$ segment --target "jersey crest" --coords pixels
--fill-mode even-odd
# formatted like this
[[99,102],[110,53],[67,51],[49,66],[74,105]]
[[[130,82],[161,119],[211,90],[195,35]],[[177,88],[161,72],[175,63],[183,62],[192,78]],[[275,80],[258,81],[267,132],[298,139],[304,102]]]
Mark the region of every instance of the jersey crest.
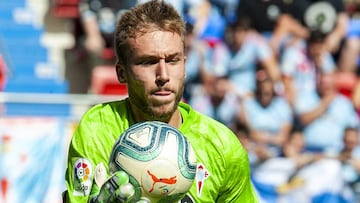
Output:
[[205,167],[202,163],[200,163],[197,165],[196,176],[195,175],[196,182],[197,194],[200,198],[202,191],[202,190],[204,186],[205,181],[210,175],[206,168]]

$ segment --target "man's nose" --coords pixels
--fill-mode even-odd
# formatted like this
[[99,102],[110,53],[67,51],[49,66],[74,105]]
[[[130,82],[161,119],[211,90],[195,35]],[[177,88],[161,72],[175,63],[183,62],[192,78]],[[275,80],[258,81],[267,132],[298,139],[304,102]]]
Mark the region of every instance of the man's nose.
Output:
[[161,86],[165,84],[165,83],[169,81],[169,75],[167,65],[165,60],[161,59],[158,66],[156,73],[156,81],[157,85]]

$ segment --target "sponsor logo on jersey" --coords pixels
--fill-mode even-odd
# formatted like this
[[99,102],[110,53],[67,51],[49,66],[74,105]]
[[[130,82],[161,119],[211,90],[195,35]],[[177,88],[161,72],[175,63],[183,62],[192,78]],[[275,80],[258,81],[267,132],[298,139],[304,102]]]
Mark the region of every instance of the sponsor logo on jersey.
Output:
[[197,166],[196,174],[195,178],[196,182],[197,193],[198,197],[200,197],[202,192],[202,190],[204,186],[205,181],[210,175],[206,168],[205,167],[202,163],[199,163]]
[[90,194],[90,191],[92,183],[92,175],[93,171],[92,166],[89,160],[85,158],[78,158],[75,162],[73,168],[74,191],[73,195],[76,196],[86,196]]

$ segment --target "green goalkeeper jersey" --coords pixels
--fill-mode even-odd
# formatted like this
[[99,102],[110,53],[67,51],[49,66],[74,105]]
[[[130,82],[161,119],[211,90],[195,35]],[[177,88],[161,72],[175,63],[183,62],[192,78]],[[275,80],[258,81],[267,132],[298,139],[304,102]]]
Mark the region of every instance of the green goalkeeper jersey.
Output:
[[[180,103],[178,107],[183,118],[183,122],[179,130],[185,135],[193,147],[197,158],[197,168],[194,182],[184,200],[184,202],[217,202],[221,203],[232,202],[251,203],[258,202],[250,180],[250,171],[247,153],[231,130],[219,122],[216,121],[211,118],[197,112],[188,105],[184,103]],[[108,167],[109,158],[114,144],[118,140],[119,136],[133,124],[134,120],[128,107],[128,99],[125,100],[99,104],[93,107],[86,112],[80,122],[73,136],[69,147],[66,173],[65,177],[67,190],[66,198],[66,202],[84,203],[88,201],[89,196],[93,182],[96,166],[101,163]]]

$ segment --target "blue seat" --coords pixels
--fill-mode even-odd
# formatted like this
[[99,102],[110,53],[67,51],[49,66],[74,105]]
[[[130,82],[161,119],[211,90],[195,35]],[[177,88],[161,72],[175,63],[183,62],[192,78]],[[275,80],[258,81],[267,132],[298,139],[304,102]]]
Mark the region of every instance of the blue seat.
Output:
[[[6,102],[4,105],[4,114],[11,116],[58,116],[65,117],[70,116],[71,110],[71,104],[53,103],[38,103]],[[36,78],[28,77],[20,77],[16,78],[10,78],[6,84],[4,88],[4,92],[27,93],[55,93],[59,94],[68,93],[68,85],[66,81],[61,82],[53,80],[40,80]]]
[[2,2],[1,0],[0,7],[0,11],[4,10],[5,11],[11,11],[16,8],[20,8],[25,7],[25,1],[27,0],[9,0],[7,1],[3,0]]
[[8,116],[49,116],[66,117],[70,116],[71,108],[70,104],[46,104],[40,103],[42,104],[36,103],[17,103],[11,102],[13,103],[5,103],[4,108],[4,114]]
[[31,25],[27,25],[12,23],[5,26],[0,26],[0,53],[6,57],[8,67],[10,70],[12,75],[19,76],[26,76],[35,77],[35,67],[38,62],[48,62],[48,50],[40,44],[40,38],[44,30],[40,28],[35,28]]
[[44,32],[45,31],[41,28],[34,27],[33,25],[29,24],[19,24],[15,22],[7,22],[7,24],[3,26],[0,26],[0,34],[1,34],[3,38],[8,39],[25,38],[33,38],[35,37],[39,39]]
[[35,77],[22,76],[16,75],[18,76],[10,77],[5,85],[4,90],[6,92],[31,93],[68,93],[68,85],[67,81],[62,81],[39,79]]
[[28,59],[32,57],[35,58],[32,60],[39,61],[47,61],[47,56],[48,52],[46,48],[38,46],[7,46],[5,48],[11,60],[17,60]]

